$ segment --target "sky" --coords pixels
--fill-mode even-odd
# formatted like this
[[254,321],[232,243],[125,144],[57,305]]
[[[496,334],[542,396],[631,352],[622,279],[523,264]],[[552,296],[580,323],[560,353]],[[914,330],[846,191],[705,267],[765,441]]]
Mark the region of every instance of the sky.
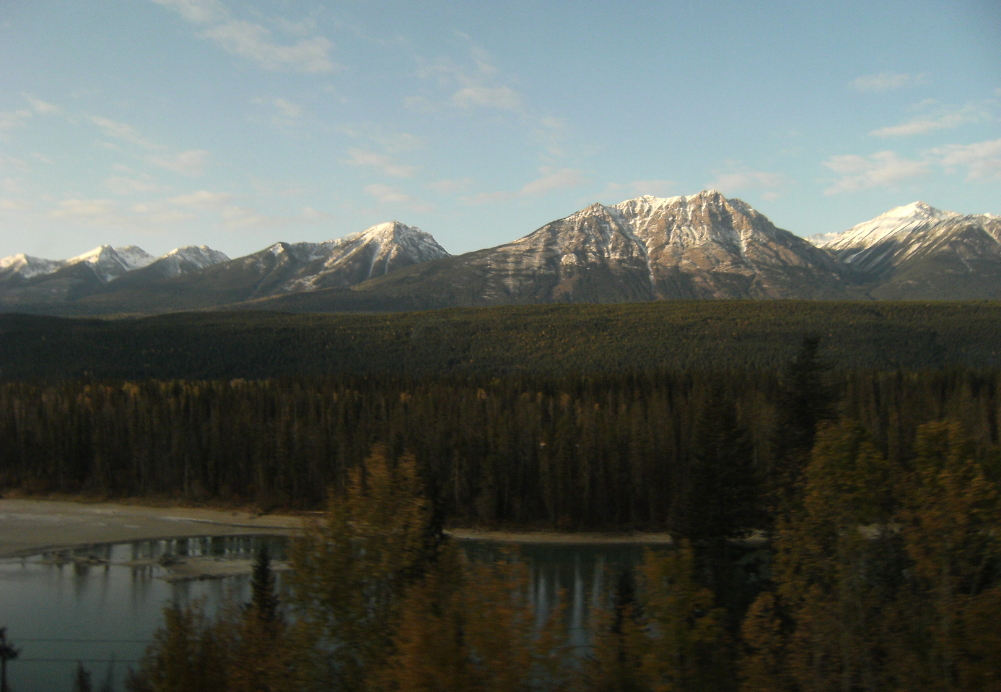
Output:
[[503,2],[384,0],[0,0],[0,257],[21,253],[52,259],[73,257],[99,245],[138,245],[156,256],[180,246],[206,244],[235,258],[281,242],[337,239],[391,219],[422,228],[453,255],[508,242],[596,202],[612,204],[644,194],[666,197],[713,189],[748,202],[780,227],[802,236],[840,231],[915,200],[960,213],[1001,213],[1001,3],[996,0],[683,0],[671,1],[507,0]]

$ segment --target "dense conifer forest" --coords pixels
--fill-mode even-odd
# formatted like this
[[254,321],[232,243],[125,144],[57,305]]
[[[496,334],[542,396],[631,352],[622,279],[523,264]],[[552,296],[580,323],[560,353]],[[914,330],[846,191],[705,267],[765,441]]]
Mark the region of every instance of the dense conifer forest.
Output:
[[159,380],[258,379],[392,373],[405,376],[551,374],[703,370],[777,370],[794,355],[804,334],[823,337],[824,351],[836,368],[854,370],[920,370],[948,368],[1001,368],[1001,304],[990,302],[665,301],[645,303],[604,305],[547,305],[460,309],[388,314],[183,313],[150,317],[101,320],[0,314],[0,381],[39,379]]
[[[196,608],[168,610],[165,626],[128,684],[132,690],[784,690],[1001,690],[1001,638],[994,624],[1001,601],[1001,497],[999,315],[994,304],[889,305],[735,304],[548,307],[383,316],[171,316],[149,321],[75,322],[21,317],[25,332],[2,346],[10,355],[0,387],[0,490],[10,492],[233,503],[271,509],[324,510],[293,549],[287,590],[276,603],[264,565],[257,572],[254,602],[210,617]],[[524,566],[515,559],[492,564],[469,562],[442,535],[449,525],[574,530],[665,529],[677,540],[666,554],[650,553],[637,569],[609,576],[611,589],[595,602],[594,628],[586,651],[567,654],[560,616],[533,613]],[[29,369],[29,334],[40,351],[79,342],[74,366]],[[151,372],[172,372],[195,357],[205,377],[147,378],[135,354],[150,358]],[[168,337],[171,319],[190,342],[182,350],[142,353]],[[304,372],[330,346],[329,368]]]

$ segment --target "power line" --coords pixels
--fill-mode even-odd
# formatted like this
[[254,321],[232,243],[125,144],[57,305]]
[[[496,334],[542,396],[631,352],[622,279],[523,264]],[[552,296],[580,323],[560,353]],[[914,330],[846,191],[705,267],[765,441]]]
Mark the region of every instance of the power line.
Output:
[[18,642],[46,642],[69,643],[150,643],[155,640],[149,639],[98,639],[76,638],[32,638],[18,637]]
[[137,663],[142,662],[138,659],[121,659],[113,658],[109,659],[89,658],[71,657],[73,658],[34,658],[18,659],[18,663],[43,662],[49,663],[56,662],[67,662],[74,663],[78,662],[95,663]]

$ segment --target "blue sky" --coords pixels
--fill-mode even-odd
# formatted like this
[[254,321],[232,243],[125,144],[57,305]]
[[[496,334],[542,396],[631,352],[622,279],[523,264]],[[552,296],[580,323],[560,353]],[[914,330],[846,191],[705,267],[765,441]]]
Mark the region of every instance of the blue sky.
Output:
[[801,235],[838,231],[915,200],[961,213],[1001,213],[1001,4],[994,0],[878,0],[829,2],[722,0],[695,2],[516,0],[501,2],[246,0],[0,0],[0,257],[21,252],[54,259],[76,255],[100,244],[136,244],[157,255],[183,245],[206,244],[236,257],[276,242],[338,238],[392,218],[424,229],[454,254],[507,242],[594,202],[614,203],[643,194],[670,196],[712,188],[747,201],[781,227]]

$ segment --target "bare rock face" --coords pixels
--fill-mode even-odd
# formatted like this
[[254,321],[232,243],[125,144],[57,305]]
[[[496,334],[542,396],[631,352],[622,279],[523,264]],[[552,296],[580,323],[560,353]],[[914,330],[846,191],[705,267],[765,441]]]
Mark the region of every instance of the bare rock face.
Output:
[[611,302],[634,300],[694,298],[836,298],[850,295],[836,261],[801,238],[775,227],[762,215],[740,200],[727,200],[717,191],[703,191],[696,195],[668,198],[642,197],[611,206],[595,204],[565,218],[550,223],[518,241],[468,255],[469,262],[483,268],[488,278],[481,298],[486,302],[517,302],[526,298],[547,301]]

